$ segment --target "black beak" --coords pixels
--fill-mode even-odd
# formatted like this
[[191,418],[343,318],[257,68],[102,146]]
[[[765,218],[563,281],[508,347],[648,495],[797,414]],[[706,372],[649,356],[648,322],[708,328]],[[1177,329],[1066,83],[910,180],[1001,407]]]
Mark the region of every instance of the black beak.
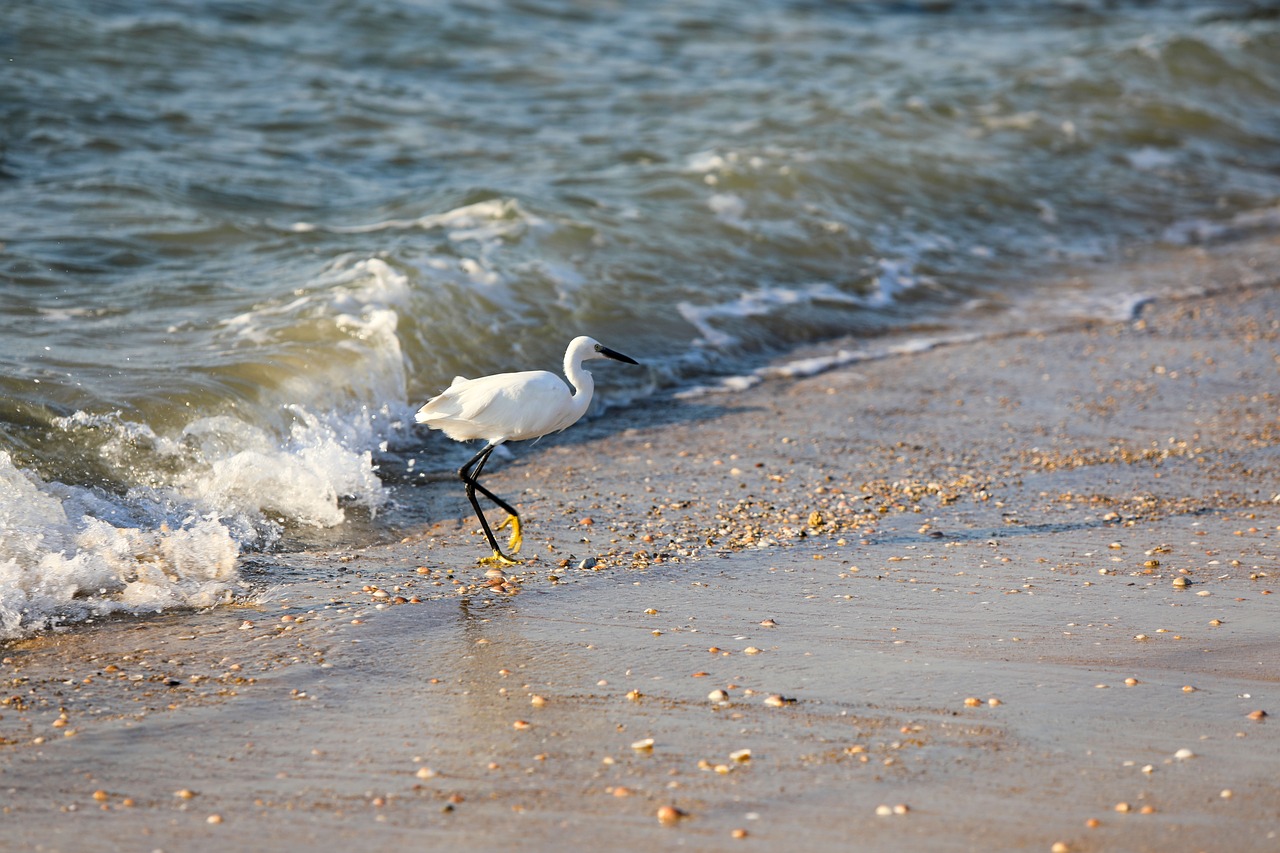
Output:
[[640,364],[630,357],[599,344],[594,347],[598,353],[606,357],[615,360],[635,365]]

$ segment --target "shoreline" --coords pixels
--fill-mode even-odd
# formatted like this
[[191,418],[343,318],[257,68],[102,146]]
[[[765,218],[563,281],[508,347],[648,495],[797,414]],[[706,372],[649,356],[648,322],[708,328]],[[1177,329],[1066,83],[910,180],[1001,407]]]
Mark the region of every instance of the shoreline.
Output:
[[[4,645],[0,759],[14,844],[71,850],[90,832],[105,845],[210,850],[227,846],[391,849],[426,841],[478,849],[524,846],[741,849],[784,843],[816,850],[1036,850],[1270,850],[1280,841],[1280,806],[1274,799],[1275,715],[1280,713],[1280,642],[1274,635],[1280,518],[1276,387],[1280,292],[1273,281],[1222,290],[1205,270],[1183,269],[1211,293],[1147,302],[1138,319],[985,339],[761,383],[740,392],[614,411],[489,471],[486,483],[521,507],[530,562],[499,580],[473,565],[483,542],[455,483],[398,488],[410,525],[399,542],[249,558],[245,576],[271,586],[254,605],[113,620]],[[667,805],[684,814],[666,826],[655,815]]]

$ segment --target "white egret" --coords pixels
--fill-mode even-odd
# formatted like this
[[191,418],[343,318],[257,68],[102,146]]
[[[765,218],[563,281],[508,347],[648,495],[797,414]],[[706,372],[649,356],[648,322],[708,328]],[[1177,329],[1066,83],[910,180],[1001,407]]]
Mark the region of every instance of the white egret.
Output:
[[478,482],[481,471],[495,448],[505,442],[532,439],[563,430],[580,419],[587,410],[595,388],[592,375],[582,367],[585,360],[606,358],[638,365],[634,359],[605,347],[589,336],[579,336],[569,343],[564,359],[564,371],[573,391],[556,374],[546,371],[529,371],[498,374],[472,379],[457,376],[449,388],[431,399],[416,413],[416,420],[458,441],[485,439],[488,444],[459,469],[458,473],[494,554],[480,562],[515,565],[518,561],[503,553],[474,493],[478,490],[509,515],[497,528],[512,527],[508,546],[512,553],[518,552],[522,542],[520,517],[514,508]]

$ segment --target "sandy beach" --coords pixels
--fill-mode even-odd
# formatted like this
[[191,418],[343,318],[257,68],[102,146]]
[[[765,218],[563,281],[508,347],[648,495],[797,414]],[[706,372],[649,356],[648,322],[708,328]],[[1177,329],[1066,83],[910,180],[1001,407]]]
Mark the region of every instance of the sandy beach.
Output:
[[[82,850],[610,849],[956,851],[1280,851],[1280,634],[1280,422],[1280,292],[1273,241],[1102,272],[1128,293],[1157,278],[1166,284],[1130,318],[998,333],[857,361],[814,375],[768,379],[742,392],[669,399],[618,410],[493,463],[486,484],[518,505],[525,522],[524,564],[496,578],[474,563],[485,548],[452,473],[469,451],[453,447],[438,477],[397,487],[387,542],[358,549],[343,547],[241,558],[251,590],[244,605],[119,619],[5,644],[0,672],[0,782],[7,849]],[[815,356],[857,343],[835,341],[792,357]]]

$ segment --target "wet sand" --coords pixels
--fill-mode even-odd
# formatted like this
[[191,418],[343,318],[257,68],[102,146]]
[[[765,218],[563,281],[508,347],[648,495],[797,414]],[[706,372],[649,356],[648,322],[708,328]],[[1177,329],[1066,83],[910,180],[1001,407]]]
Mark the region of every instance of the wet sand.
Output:
[[[499,578],[474,565],[483,547],[460,489],[448,474],[397,490],[399,542],[244,559],[245,579],[266,588],[245,606],[113,620],[3,647],[0,766],[7,843],[18,849],[520,849],[1249,851],[1280,849],[1277,716],[1280,712],[1280,559],[1280,289],[1239,251],[1227,261],[1181,257],[1175,269],[1194,288],[1169,288],[1125,323],[1068,323],[1039,333],[1001,334],[722,393],[619,410],[494,463],[487,485],[517,502],[526,522],[525,565]],[[1149,265],[1110,276],[1155,275]]]

